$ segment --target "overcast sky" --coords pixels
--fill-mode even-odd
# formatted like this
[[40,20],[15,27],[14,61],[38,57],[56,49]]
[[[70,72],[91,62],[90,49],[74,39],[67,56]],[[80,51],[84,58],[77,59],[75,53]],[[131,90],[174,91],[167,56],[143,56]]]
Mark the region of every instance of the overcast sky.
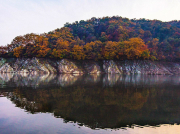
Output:
[[152,19],[150,20],[157,19],[163,21],[180,20],[180,0],[0,0],[0,45],[6,45],[12,41],[14,37],[25,34],[30,33],[36,33],[38,34],[51,31],[57,28],[62,28],[67,21],[71,23],[76,21],[85,20],[89,19],[93,17],[116,16],[116,15],[129,18],[137,18],[137,19],[141,18]]

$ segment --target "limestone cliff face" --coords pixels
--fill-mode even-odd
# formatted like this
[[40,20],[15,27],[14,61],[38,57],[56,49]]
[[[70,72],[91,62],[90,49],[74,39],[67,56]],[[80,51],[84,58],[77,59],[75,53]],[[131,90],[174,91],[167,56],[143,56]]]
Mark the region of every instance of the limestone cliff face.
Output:
[[159,75],[163,75],[180,74],[180,63],[176,62],[168,62],[156,61],[140,60],[136,60],[116,61],[110,60],[96,61],[98,62],[92,61],[76,61],[64,59],[60,60],[55,60],[36,58],[32,58],[12,59],[14,58],[7,59],[1,58],[0,61],[0,73],[8,73],[15,74],[13,73],[25,75],[32,74],[32,75],[41,74],[57,74],[55,73],[62,74],[78,74],[76,75],[83,74],[98,74],[102,73],[111,74],[146,74]]
[[72,61],[64,59],[60,60],[62,61],[57,61],[58,68],[58,72],[61,73],[68,73],[75,74],[79,74],[83,73],[83,70],[79,67]]
[[3,73],[18,73],[23,74],[30,73],[34,74],[47,73],[55,73],[56,71],[57,70],[48,63],[50,62],[40,60],[40,59],[35,58],[29,59],[30,58],[22,59],[7,59],[1,58],[0,61],[0,72]]
[[116,63],[112,60],[104,60],[103,63],[103,68],[105,73],[115,74],[119,74],[123,72],[118,68],[118,67]]

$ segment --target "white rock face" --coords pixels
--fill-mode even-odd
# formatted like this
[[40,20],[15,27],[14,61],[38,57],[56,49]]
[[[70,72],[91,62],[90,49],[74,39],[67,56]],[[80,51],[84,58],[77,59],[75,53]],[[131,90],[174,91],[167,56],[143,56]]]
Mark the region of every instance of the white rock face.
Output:
[[96,65],[92,65],[92,67],[87,71],[91,74],[99,74],[103,72],[100,70],[100,66],[99,66],[95,64]]
[[12,67],[7,63],[6,63],[0,67],[0,72],[3,73],[13,73],[14,71]]
[[4,73],[21,74],[24,76],[41,74],[57,74],[55,73],[64,74],[72,74],[76,75],[88,73],[86,74],[98,74],[102,73],[111,74],[140,74],[161,75],[165,75],[180,74],[180,63],[170,62],[154,61],[140,60],[136,60],[116,61],[110,60],[96,61],[98,62],[92,61],[76,61],[64,59],[60,60],[45,59],[37,58],[31,58],[13,59],[8,59],[0,58],[0,73]]
[[97,74],[102,73],[102,69],[101,71],[99,64],[98,66],[98,62],[94,62],[90,61],[92,62],[85,62],[84,65],[85,73],[93,74]]
[[40,59],[35,58],[29,59],[31,58],[17,59],[10,59],[9,61],[2,58],[1,57],[0,64],[0,72],[3,73],[11,73],[24,74],[22,75],[28,74],[32,74],[30,73],[35,74],[44,73],[49,74],[50,72],[54,72],[57,70],[49,64],[45,63],[43,62],[45,61],[40,62]]
[[61,73],[66,73],[75,74],[79,74],[83,73],[82,69],[78,68],[76,64],[73,62],[69,60],[63,59],[59,62],[58,63],[58,72]]
[[118,67],[114,61],[112,60],[107,61],[109,60],[104,61],[106,60],[104,60],[103,64],[104,62],[103,67],[103,68],[105,72],[105,73],[114,74],[121,74],[121,73]]

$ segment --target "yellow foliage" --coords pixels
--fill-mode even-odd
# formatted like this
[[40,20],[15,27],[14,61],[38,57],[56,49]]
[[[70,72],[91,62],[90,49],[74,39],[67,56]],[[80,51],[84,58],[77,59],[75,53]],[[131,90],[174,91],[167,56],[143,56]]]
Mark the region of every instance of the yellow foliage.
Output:
[[53,57],[57,58],[61,58],[59,59],[63,58],[62,53],[60,50],[53,49],[53,52],[51,53],[53,56]]
[[87,59],[96,59],[94,60],[102,59],[101,55],[100,57],[102,50],[102,42],[100,41],[97,41],[88,43],[84,46],[84,50],[86,58]]
[[72,50],[72,52],[74,59],[81,60],[81,59],[84,60],[85,58],[84,49],[83,51],[83,46],[75,45],[74,46]]
[[106,42],[104,55],[105,59],[114,59],[115,57],[118,53],[118,43],[116,42],[109,41],[107,42]]

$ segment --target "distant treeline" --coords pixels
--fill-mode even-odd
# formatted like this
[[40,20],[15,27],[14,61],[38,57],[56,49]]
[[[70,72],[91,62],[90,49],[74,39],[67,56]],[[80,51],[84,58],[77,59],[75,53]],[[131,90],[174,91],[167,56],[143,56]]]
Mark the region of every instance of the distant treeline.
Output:
[[0,57],[32,57],[55,58],[60,59],[64,58],[81,60],[88,59],[98,60],[105,59],[140,59],[163,60],[180,60],[180,21],[176,21],[164,22],[158,20],[154,20],[138,19],[140,20],[124,18],[116,16],[117,17],[90,18],[92,19],[85,21],[83,20],[72,23],[66,23],[63,28],[39,35],[33,33],[15,37],[11,43],[6,46],[0,48]]

